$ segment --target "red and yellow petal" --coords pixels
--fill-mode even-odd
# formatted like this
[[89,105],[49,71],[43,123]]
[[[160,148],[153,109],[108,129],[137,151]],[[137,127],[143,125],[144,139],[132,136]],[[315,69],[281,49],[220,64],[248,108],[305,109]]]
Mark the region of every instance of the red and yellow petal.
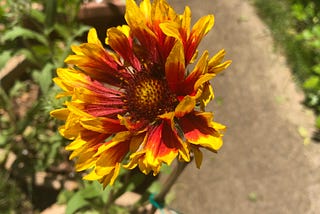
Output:
[[134,153],[138,151],[145,145],[146,139],[146,132],[140,132],[142,133],[137,133],[131,137],[130,144],[130,153]]
[[200,104],[200,108],[203,112],[205,109],[205,108],[210,101],[214,99],[214,92],[212,87],[210,83],[208,82],[207,82],[203,84],[201,88],[198,89],[199,96],[197,96],[197,102],[201,103]]
[[125,130],[125,126],[121,125],[119,120],[105,117],[95,117],[88,113],[83,110],[83,104],[79,103],[71,102],[66,102],[67,109],[59,110],[52,111],[52,115],[66,120],[65,124],[59,128],[60,134],[69,139],[73,139],[77,137],[81,131],[85,129],[93,131],[99,133],[109,134],[114,133]]
[[117,85],[121,82],[121,78],[125,78],[129,75],[125,71],[119,70],[119,66],[122,66],[119,60],[114,57],[116,56],[105,50],[98,38],[96,31],[93,29],[89,31],[88,39],[88,43],[85,43],[78,46],[72,46],[72,49],[75,55],[69,55],[65,60],[66,63],[77,66],[79,68],[83,71],[88,74],[93,78],[100,81],[105,82],[111,85]]
[[[76,139],[66,146],[66,150],[72,151],[77,150],[83,148],[84,145],[89,144],[94,140],[94,141],[99,140],[97,141],[98,143],[101,138],[102,140],[108,137],[109,136],[105,135],[87,130],[82,130],[79,134]],[[71,160],[74,157],[70,157]],[[76,154],[75,156],[77,156]]]
[[96,149],[94,148],[89,147],[85,147],[80,151],[76,153],[77,154],[71,157],[75,157],[77,156],[77,158],[75,164],[76,171],[81,171],[92,168],[94,166],[97,159],[94,155],[96,153]]
[[144,16],[147,21],[147,22],[151,22],[151,6],[152,8],[150,1],[151,0],[145,0],[141,2],[140,5],[140,10],[144,15]]
[[185,73],[184,54],[182,45],[178,40],[174,46],[172,50],[167,59],[165,66],[165,73],[167,82],[169,87],[173,93],[176,93],[178,89],[182,87],[182,84],[184,79]]
[[170,22],[166,21],[168,22],[160,23],[159,26],[164,34],[167,36],[175,38],[180,42],[183,44],[184,40],[182,39],[181,38],[181,31],[180,24],[176,22]]
[[83,44],[79,46],[79,48],[83,54],[81,55],[70,55],[66,58],[65,63],[75,65],[93,78],[99,81],[107,83],[111,85],[117,86],[121,83],[121,78],[125,78],[126,76],[124,72],[118,69],[120,63],[115,61],[112,55],[108,54],[104,49],[102,49],[96,45],[87,43],[88,44]]
[[74,91],[73,97],[73,101],[79,103],[78,107],[80,108],[87,113],[95,117],[102,117],[100,116],[109,117],[116,117],[118,113],[119,114],[120,114],[126,111],[123,107],[124,103],[122,100],[120,95],[118,95],[106,92],[96,93],[94,91],[84,88],[75,88]]
[[115,119],[112,119],[104,117],[99,117],[97,118],[84,118],[80,120],[80,124],[85,128],[89,130],[94,131],[100,133],[108,134],[115,133],[126,130],[126,128],[120,124],[119,120]]
[[120,169],[121,163],[129,150],[129,139],[126,138],[128,135],[121,133],[123,135],[119,137],[116,134],[115,138],[108,142],[103,146],[99,147],[99,151],[93,156],[97,158],[94,168],[89,174],[84,177],[84,179],[89,180],[98,180],[103,183],[104,187],[109,184],[112,185],[117,177]]
[[209,60],[208,65],[208,73],[213,73],[217,74],[224,70],[230,65],[232,61],[230,60],[224,61],[226,62],[221,63],[225,55],[225,51],[226,50],[222,49],[214,56]]
[[160,24],[160,27],[165,34],[170,37],[174,37],[182,43],[184,47],[185,59],[185,64],[189,64],[192,60],[197,51],[197,47],[204,36],[210,31],[214,24],[214,15],[208,15],[198,20],[192,28],[191,33],[190,31],[191,13],[190,8],[186,7],[184,14],[180,16],[180,20],[175,22],[169,21]]
[[62,109],[57,109],[50,112],[50,115],[55,118],[61,120],[65,120],[67,119],[70,112],[68,109],[69,108],[60,108]]
[[203,157],[203,155],[198,146],[196,146],[192,144],[190,144],[190,149],[194,155],[194,157],[197,168],[200,168],[202,163]]
[[145,10],[141,11],[140,9],[134,1],[135,0],[127,0],[126,3],[126,9],[125,18],[130,28],[130,31],[133,36],[138,40],[141,45],[141,47],[146,49],[149,54],[151,55],[153,60],[157,60],[155,59],[158,58],[158,54],[155,48],[157,45],[157,37],[153,31],[147,26],[147,22],[145,14],[144,15]]
[[138,71],[142,70],[141,69],[141,65],[139,60],[134,54],[132,41],[128,38],[126,34],[124,33],[119,29],[114,27],[107,30],[108,43],[113,50],[115,51],[127,62],[135,69]]
[[58,68],[57,71],[58,78],[54,78],[54,82],[62,89],[67,92],[73,92],[74,88],[79,87],[85,87],[89,84],[90,80],[89,81],[90,78],[81,72],[74,69],[66,68]]
[[74,141],[67,146],[66,145],[66,150],[71,150],[72,152],[69,157],[69,159],[77,158],[76,161],[76,169],[77,171],[81,171],[92,168],[94,166],[97,159],[95,156],[96,152],[97,154],[98,149],[110,135],[101,134],[86,130],[83,130]]
[[145,120],[136,121],[132,122],[132,118],[129,116],[123,116],[119,115],[117,116],[119,120],[121,125],[123,125],[129,130],[134,132],[138,130],[143,131],[144,131],[149,124],[149,121]]
[[150,3],[147,2],[143,3],[142,11],[137,5],[134,0],[127,0],[126,3],[126,9],[125,18],[127,22],[131,29],[131,26],[134,26],[134,24],[139,24],[134,27],[138,27],[142,25],[144,25],[141,27],[145,27],[146,23],[146,18],[152,14],[150,14],[151,10],[149,9],[150,7]]
[[80,118],[79,116],[75,114],[70,112],[66,120],[65,124],[59,127],[59,133],[66,138],[72,140],[74,140],[79,134],[83,129],[83,128],[80,124]]
[[94,155],[98,156],[102,155],[101,154],[114,147],[117,146],[117,145],[125,142],[128,143],[128,149],[129,147],[129,143],[131,139],[132,133],[128,131],[121,131],[114,135],[111,140],[104,144],[100,146],[98,152]]
[[198,88],[198,84],[196,87],[196,82],[207,72],[208,62],[208,53],[209,52],[205,51],[190,74],[186,77],[183,84],[183,88],[181,90],[181,94],[184,94],[195,95],[196,92]]
[[118,162],[114,164],[114,166],[102,168],[97,171],[96,170],[92,170],[89,174],[83,177],[84,180],[88,180],[92,181],[97,180],[102,184],[104,188],[108,185],[113,185],[120,172],[121,164],[122,163]]
[[182,40],[186,40],[190,35],[191,18],[191,11],[189,7],[187,6],[186,5],[184,12],[180,17],[181,17],[181,26],[182,30],[180,30],[180,32],[182,36],[182,38],[186,38]]
[[213,115],[209,112],[193,112],[179,119],[179,124],[183,131],[184,136],[189,143],[197,146],[202,147],[214,152],[220,149],[223,143],[222,138],[223,134],[222,133],[226,127],[222,125],[217,123],[212,122]]
[[151,12],[152,21],[155,22],[162,23],[160,22],[171,21],[177,21],[178,17],[176,13],[172,7],[164,0],[157,0],[153,2]]
[[89,31],[87,38],[89,44],[90,43],[95,44],[100,47],[103,48],[103,46],[97,35],[97,33],[95,29],[93,28],[92,27]]
[[185,48],[186,50],[186,61],[188,64],[193,57],[200,42],[205,35],[210,31],[214,24],[214,16],[212,15],[208,15],[199,19],[192,28],[192,29]]
[[154,1],[151,5],[150,1],[142,1],[139,8],[134,1],[128,0],[126,4],[127,10],[125,16],[127,22],[130,28],[131,36],[138,40],[140,45],[137,45],[136,50],[139,49],[139,51],[137,51],[137,55],[147,63],[150,61],[156,63],[164,63],[172,48],[175,42],[175,39],[167,36],[164,34],[159,26],[163,22],[170,20],[175,22],[179,20],[178,16],[173,9],[167,2],[162,0],[158,1]]
[[187,95],[181,100],[175,109],[175,116],[178,118],[180,118],[184,116],[184,115],[189,113],[193,111],[195,107],[196,103],[196,102],[195,98]]
[[89,76],[77,70],[70,68],[59,68],[58,67],[57,72],[58,77],[54,79],[55,83],[66,92],[69,92],[69,95],[73,95],[74,89],[80,90],[78,89],[90,91],[86,93],[89,94],[97,94],[104,97],[100,99],[108,98],[112,98],[119,97],[123,94],[118,90],[112,89],[111,88],[107,88],[102,84],[96,80],[92,80]]
[[181,139],[178,135],[176,131],[172,130],[170,122],[166,121],[162,121],[160,124],[152,126],[148,131],[144,139],[143,148],[134,153],[130,157],[130,161],[125,167],[131,169],[138,166],[143,173],[147,174],[152,171],[155,176],[159,173],[162,163],[170,165],[175,158],[179,155],[186,161],[190,161],[189,152],[185,143]]
[[159,173],[161,165],[163,162],[170,165],[173,160],[177,157],[178,153],[178,147],[180,143],[177,136],[175,136],[171,130],[171,127],[164,123],[163,123],[150,129],[149,134],[148,132],[147,140],[146,144],[144,148],[145,151],[143,159],[144,159],[143,164],[148,168],[153,170],[153,174],[155,175]]
[[89,114],[93,116],[114,116],[125,111],[122,107],[124,103],[123,104],[122,97],[122,93],[118,90],[107,88],[99,82],[92,80],[89,77],[82,73],[73,69],[57,69],[58,77],[54,80],[59,86],[67,92],[64,96],[72,96],[72,101],[78,103],[77,109],[78,108]]
[[208,82],[216,76],[216,74],[207,73],[201,76],[200,77],[196,82],[194,85],[194,90],[196,91],[204,84]]

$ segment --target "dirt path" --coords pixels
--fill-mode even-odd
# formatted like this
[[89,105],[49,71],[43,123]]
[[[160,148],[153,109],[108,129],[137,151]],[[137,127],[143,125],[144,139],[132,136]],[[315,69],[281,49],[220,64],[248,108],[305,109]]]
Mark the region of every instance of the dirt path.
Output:
[[223,1],[213,0],[193,1],[171,0],[170,2],[177,11],[182,12],[185,5],[189,5],[192,9],[194,21],[207,13],[214,13],[216,20],[215,27],[205,39],[201,47],[209,50],[211,54],[222,48],[227,50],[227,59],[233,59],[233,64],[225,73],[214,80],[214,86],[216,97],[215,104],[209,106],[209,110],[213,110],[216,115],[216,120],[227,125],[228,129],[225,136],[225,144],[218,154],[205,153],[204,161],[200,171],[192,163],[180,178],[174,189],[176,197],[171,207],[183,213],[251,214],[255,213],[286,214],[294,214],[317,213],[320,209],[320,144],[308,143],[307,137],[311,133],[314,119],[312,113],[304,109],[300,104],[303,99],[302,93],[297,88],[283,57],[274,51],[274,46],[269,31],[257,16],[252,6],[246,0],[233,0]]

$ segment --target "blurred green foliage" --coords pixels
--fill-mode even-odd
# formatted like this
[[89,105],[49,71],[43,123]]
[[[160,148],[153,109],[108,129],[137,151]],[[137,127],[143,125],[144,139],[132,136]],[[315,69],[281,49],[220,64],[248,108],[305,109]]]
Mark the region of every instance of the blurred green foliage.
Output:
[[320,1],[316,0],[285,0],[281,1],[273,0],[266,1],[262,0],[253,0],[260,14],[269,26],[277,43],[283,48],[294,73],[305,92],[306,96],[305,104],[313,109],[317,115],[316,125],[320,130]]
[[52,167],[64,161],[68,161],[63,149],[65,142],[57,132],[58,124],[50,118],[49,113],[54,107],[61,106],[61,101],[54,99],[58,89],[53,85],[52,78],[57,67],[63,66],[65,57],[69,54],[70,45],[77,42],[77,38],[90,28],[76,22],[77,14],[81,1],[77,0],[64,1],[60,0],[6,0],[0,2],[0,69],[2,69],[10,58],[21,55],[25,56],[25,65],[20,72],[24,74],[24,79],[16,79],[15,83],[9,88],[0,87],[0,149],[1,153],[0,168],[1,173],[0,180],[0,213],[28,213],[44,208],[35,201],[39,199],[36,188],[35,179],[36,173],[40,171],[50,172]]
[[[148,202],[150,194],[154,194],[160,192],[162,185],[153,175],[144,175],[138,170],[134,170],[129,172],[126,170],[121,170],[118,178],[112,186],[107,186],[104,190],[98,181],[90,182],[85,181],[79,182],[80,186],[76,191],[72,191],[64,190],[60,192],[57,199],[57,203],[67,204],[66,214],[81,213],[117,213],[121,214],[138,213],[137,210]],[[135,192],[141,195],[141,198],[130,206],[124,207],[115,203],[116,200],[127,192]],[[128,197],[126,203],[130,202]],[[161,172],[168,173],[165,170]]]
[[[15,84],[8,88],[0,87],[0,213],[37,213],[54,203],[67,204],[66,213],[130,213],[129,209],[119,206],[115,205],[115,200],[128,191],[138,192],[142,196],[140,200],[130,208],[132,210],[139,208],[143,203],[147,202],[150,194],[159,192],[160,185],[156,177],[143,175],[139,170],[121,171],[119,177],[113,187],[102,188],[101,184],[97,182],[86,182],[81,179],[81,174],[75,173],[64,147],[68,142],[62,138],[58,132],[59,123],[48,115],[50,111],[62,107],[63,99],[54,99],[60,89],[54,85],[52,79],[55,75],[56,68],[65,66],[63,61],[70,53],[70,45],[80,43],[79,39],[88,31],[89,27],[77,22],[77,14],[82,0],[6,0],[0,2],[0,70],[5,66],[9,59],[21,55],[25,56],[26,65],[22,68],[23,77],[15,80]],[[45,183],[39,186],[36,181],[38,172],[43,172],[50,177],[45,177]],[[64,181],[76,181],[75,189],[64,188]],[[60,187],[54,189],[52,181],[60,181]],[[163,167],[162,171],[170,174],[170,168]],[[63,164],[70,168],[58,168]]]

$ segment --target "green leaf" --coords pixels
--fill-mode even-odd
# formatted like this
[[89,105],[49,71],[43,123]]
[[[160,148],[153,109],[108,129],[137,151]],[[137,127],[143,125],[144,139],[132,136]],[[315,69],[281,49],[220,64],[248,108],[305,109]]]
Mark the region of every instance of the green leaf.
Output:
[[304,9],[302,5],[300,4],[293,4],[291,8],[291,12],[294,17],[300,21],[302,21],[306,20],[307,17],[304,11]]
[[87,199],[94,198],[100,196],[102,188],[100,186],[100,189],[95,186],[94,182],[90,183],[86,183],[85,188],[80,190],[79,192],[80,192],[83,197],[83,198]]
[[51,27],[53,26],[55,21],[57,10],[57,0],[46,0],[45,3],[45,15],[46,13],[45,22],[46,26]]
[[40,86],[40,88],[43,94],[47,94],[52,83],[52,72],[54,68],[55,67],[51,64],[49,63],[47,64],[46,64],[44,68],[40,72],[34,71],[32,74],[32,75],[34,79]]
[[319,102],[320,96],[315,95],[317,94],[311,93],[307,93],[307,105],[311,107],[316,107]]
[[18,134],[22,133],[25,129],[30,123],[30,121],[33,121],[34,117],[37,113],[38,112],[40,112],[41,106],[41,102],[34,102],[32,106],[28,109],[26,115],[18,121],[17,120],[16,127],[16,133]]
[[9,93],[9,97],[11,97],[11,98],[15,96],[18,96],[19,95],[21,91],[25,91],[27,87],[26,83],[24,82],[18,81],[17,80],[11,89],[10,89]]
[[73,214],[78,210],[85,207],[90,205],[90,203],[84,199],[83,194],[80,193],[82,192],[78,192],[68,201],[66,210],[66,214]]
[[311,40],[313,38],[313,34],[311,30],[307,29],[305,29],[301,34],[302,38],[305,40]]
[[[101,198],[103,203],[107,203],[108,200],[110,196],[110,194],[111,188],[109,184],[103,191],[102,189]],[[95,183],[101,187],[101,184],[97,182]]]
[[73,39],[75,39],[75,38],[80,36],[87,31],[89,31],[90,27],[86,25],[81,25],[81,26],[73,31]]
[[12,54],[12,51],[10,50],[7,50],[3,51],[0,55],[0,70],[6,65],[7,61],[11,58]]
[[303,87],[306,89],[314,89],[320,86],[320,77],[313,75],[310,77],[304,82]]
[[129,214],[129,210],[124,207],[119,206],[112,204],[108,210],[108,213],[121,214]]
[[4,34],[2,37],[2,41],[4,42],[9,41],[13,41],[18,38],[27,39],[34,39],[43,44],[47,46],[48,44],[46,37],[36,32],[19,26],[15,26],[10,30],[4,33]]
[[66,204],[74,194],[74,192],[73,191],[63,190],[59,193],[59,194],[57,198],[57,203],[60,204]]
[[18,54],[24,55],[27,59],[27,60],[31,62],[31,63],[38,64],[39,62],[36,58],[32,51],[30,50],[32,49],[22,48],[18,50],[17,53]]
[[30,14],[30,16],[40,23],[44,23],[45,19],[45,17],[44,13],[36,9],[31,9]]
[[70,29],[66,26],[62,24],[57,23],[54,25],[54,29],[62,38],[67,39],[69,38],[70,34]]
[[313,66],[312,69],[316,74],[320,75],[320,64]]
[[0,135],[0,145],[1,147],[4,146],[7,141],[8,137],[8,136],[4,134],[6,133],[1,132]]
[[52,165],[58,154],[59,150],[60,147],[61,149],[61,145],[60,142],[59,142],[52,144],[50,147],[50,149],[47,155],[46,156],[46,165],[48,166]]

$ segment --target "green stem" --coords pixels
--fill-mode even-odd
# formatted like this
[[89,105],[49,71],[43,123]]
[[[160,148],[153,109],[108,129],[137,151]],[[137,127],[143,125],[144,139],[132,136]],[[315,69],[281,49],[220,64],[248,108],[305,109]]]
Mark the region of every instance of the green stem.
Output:
[[[164,204],[166,195],[167,195],[171,188],[175,183],[178,178],[184,170],[185,168],[188,164],[187,162],[182,162],[178,161],[177,165],[175,168],[174,172],[172,172],[166,181],[163,188],[160,193],[157,194],[154,198],[155,201],[160,204]],[[149,213],[150,214],[154,214],[157,208],[153,206]]]
[[109,193],[109,197],[106,203],[103,207],[102,212],[103,214],[108,213],[108,209],[109,209],[111,204],[113,203],[115,199],[114,195],[114,191],[112,188]]

